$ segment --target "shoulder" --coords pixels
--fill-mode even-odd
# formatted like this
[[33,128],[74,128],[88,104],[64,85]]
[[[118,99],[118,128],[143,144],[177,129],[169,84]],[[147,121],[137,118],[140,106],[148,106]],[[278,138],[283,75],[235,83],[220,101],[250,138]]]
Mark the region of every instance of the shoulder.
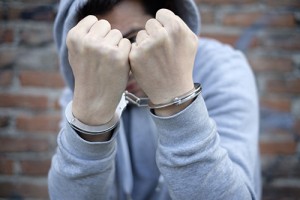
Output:
[[229,45],[227,45],[212,39],[200,38],[197,55],[195,60],[194,73],[194,81],[202,84],[203,89],[202,93],[209,111],[219,108],[223,108],[221,102],[227,102],[227,106],[232,101],[232,107],[239,108],[243,108],[243,110],[249,110],[245,106],[245,104],[251,105],[248,108],[257,108],[257,95],[255,78],[251,68],[246,58],[242,52],[233,48]]
[[203,83],[210,87],[219,83],[223,85],[223,87],[229,84],[232,86],[232,84],[238,84],[235,86],[241,85],[243,82],[249,86],[255,87],[255,82],[253,73],[251,68],[244,54],[240,51],[235,49],[229,45],[223,44],[213,39],[201,38],[199,42],[197,54],[195,59],[194,74],[194,79]]
[[246,58],[242,52],[238,50],[233,48],[232,46],[225,44],[222,43],[216,40],[207,38],[199,38],[198,50],[195,63],[200,63],[201,65],[218,64],[222,64],[222,68],[225,64],[230,63],[236,63],[243,64],[249,66],[249,65]]

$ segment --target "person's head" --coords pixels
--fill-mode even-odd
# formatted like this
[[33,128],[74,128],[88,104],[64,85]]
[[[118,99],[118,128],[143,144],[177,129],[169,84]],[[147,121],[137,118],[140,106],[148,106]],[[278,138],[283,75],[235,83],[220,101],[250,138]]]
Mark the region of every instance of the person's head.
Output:
[[89,15],[96,15],[100,19],[106,19],[111,24],[112,28],[120,30],[123,34],[123,36],[133,41],[135,36],[139,30],[143,29],[145,25],[147,20],[154,17],[157,11],[161,8],[165,8],[173,10],[176,13],[172,7],[170,0],[101,0],[88,0],[86,4],[78,8],[77,17],[78,22],[85,17]]
[[71,90],[74,90],[74,77],[68,58],[68,50],[66,46],[66,38],[69,31],[72,28],[83,18],[88,15],[96,15],[100,19],[105,19],[110,22],[112,28],[120,30],[126,38],[131,39],[131,36],[135,36],[140,29],[144,29],[146,23],[148,19],[155,17],[156,12],[161,8],[165,8],[169,9],[184,20],[194,33],[199,34],[200,30],[200,20],[197,6],[193,0],[64,0],[60,2],[54,26],[54,37],[58,50],[60,58],[60,67],[65,80]]

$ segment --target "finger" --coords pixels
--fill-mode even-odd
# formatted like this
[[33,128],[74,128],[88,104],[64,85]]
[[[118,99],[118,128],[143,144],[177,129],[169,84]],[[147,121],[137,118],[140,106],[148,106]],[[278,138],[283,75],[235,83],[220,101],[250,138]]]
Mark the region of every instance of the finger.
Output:
[[129,40],[125,38],[122,38],[119,43],[119,45],[118,45],[122,52],[126,53],[126,55],[129,55],[131,48],[131,44]]
[[106,36],[109,32],[111,30],[111,26],[109,22],[106,20],[100,20],[93,24],[93,25],[89,31],[89,34],[94,35],[96,37],[102,37],[102,38]]
[[119,30],[115,29],[111,30],[105,37],[105,41],[110,44],[113,45],[118,45],[122,38],[123,38],[122,34]]
[[153,36],[157,35],[159,32],[159,30],[163,28],[162,24],[158,21],[155,19],[149,19],[146,24],[145,27],[145,29],[150,36],[152,35]]
[[184,29],[190,30],[186,23],[178,16],[173,13],[172,11],[165,9],[160,9],[156,14],[156,18],[162,25],[166,30],[172,30],[176,32],[177,31],[183,28]]
[[161,9],[159,10],[158,10],[156,14],[156,18],[164,27],[168,26],[168,23],[169,25],[171,21],[174,21],[176,15],[171,11],[167,9]]
[[182,27],[183,26],[187,29],[191,29],[189,27],[179,16],[175,15],[177,19],[177,20],[181,25],[182,23]]
[[138,47],[136,42],[135,42],[131,44],[131,49],[129,55],[129,60],[131,69],[131,73],[134,74],[133,63],[134,59],[135,60],[137,56],[137,49]]
[[143,30],[139,31],[137,35],[136,40],[137,45],[139,45],[140,44],[148,38],[149,38],[149,36],[146,31],[147,30]]
[[79,22],[76,26],[77,29],[79,33],[86,35],[84,34],[88,33],[91,28],[98,20],[96,16],[90,15],[86,17]]

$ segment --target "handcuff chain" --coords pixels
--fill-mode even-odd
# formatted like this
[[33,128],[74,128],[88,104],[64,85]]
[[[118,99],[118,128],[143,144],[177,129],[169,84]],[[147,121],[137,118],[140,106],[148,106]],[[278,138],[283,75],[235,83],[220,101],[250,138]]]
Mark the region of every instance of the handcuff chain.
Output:
[[131,93],[127,91],[123,92],[125,93],[125,99],[129,102],[139,107],[147,107],[149,102],[149,98],[140,98]]

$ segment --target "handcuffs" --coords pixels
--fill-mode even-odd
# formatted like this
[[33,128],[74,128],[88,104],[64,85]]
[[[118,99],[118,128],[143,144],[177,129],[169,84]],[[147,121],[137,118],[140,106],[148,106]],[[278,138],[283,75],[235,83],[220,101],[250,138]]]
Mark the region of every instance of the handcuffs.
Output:
[[73,115],[72,110],[72,100],[67,106],[65,112],[66,118],[71,127],[75,130],[85,134],[92,135],[98,135],[106,133],[114,129],[119,123],[122,113],[126,107],[129,103],[133,104],[139,107],[148,107],[151,109],[159,109],[167,107],[173,105],[180,105],[186,102],[195,98],[201,93],[202,89],[201,84],[197,83],[194,83],[194,89],[180,96],[173,99],[169,102],[161,104],[154,104],[147,98],[140,98],[131,93],[127,91],[124,92],[118,105],[115,114],[111,120],[107,123],[103,125],[96,126],[92,126],[84,124]]

